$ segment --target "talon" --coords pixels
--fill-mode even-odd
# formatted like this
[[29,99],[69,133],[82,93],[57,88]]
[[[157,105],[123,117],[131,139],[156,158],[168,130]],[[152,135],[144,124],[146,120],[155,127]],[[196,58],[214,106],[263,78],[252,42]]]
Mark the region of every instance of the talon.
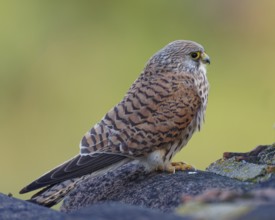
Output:
[[173,174],[177,171],[195,171],[196,169],[191,165],[187,164],[183,162],[172,162],[164,166],[161,165],[156,168],[156,171],[164,172],[165,171],[169,173],[173,173]]
[[172,166],[174,167],[176,171],[193,171],[197,170],[191,165],[183,162],[172,162],[171,165]]

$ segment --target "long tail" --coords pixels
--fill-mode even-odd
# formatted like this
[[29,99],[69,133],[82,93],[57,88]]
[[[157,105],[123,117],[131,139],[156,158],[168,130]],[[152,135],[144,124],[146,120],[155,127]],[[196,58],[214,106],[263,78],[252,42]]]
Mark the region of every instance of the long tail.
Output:
[[79,155],[68,161],[62,164],[49,172],[45,174],[22,189],[19,193],[26,193],[40,188],[44,188],[34,195],[33,195],[29,201],[43,206],[50,207],[58,203],[80,182],[89,177],[101,175],[107,172],[107,171],[115,169],[130,161],[130,159],[124,156],[111,154],[97,153],[98,154],[83,156]]
[[58,184],[52,185],[45,188],[40,191],[32,196],[31,199],[27,200],[27,201],[40,205],[47,207],[51,207],[55,205],[61,201],[70,191],[74,189],[77,184],[78,183],[86,178],[89,175],[64,181]]

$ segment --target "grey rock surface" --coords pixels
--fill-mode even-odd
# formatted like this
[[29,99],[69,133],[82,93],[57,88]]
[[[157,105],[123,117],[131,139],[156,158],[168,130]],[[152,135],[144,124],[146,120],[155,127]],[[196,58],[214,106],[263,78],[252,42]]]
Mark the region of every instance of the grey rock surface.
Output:
[[175,214],[164,214],[150,209],[142,208],[137,207],[128,205],[116,203],[107,203],[94,205],[70,214],[63,213],[47,208],[40,206],[21,200],[14,198],[12,198],[0,193],[0,219],[3,220],[91,220],[89,219],[98,220],[158,220],[162,219],[167,220],[187,220],[191,218],[181,217]]
[[15,219],[23,219],[80,220],[92,219],[97,220],[145,220],[150,219],[154,220],[161,219],[175,220],[218,219],[236,220],[243,219],[273,219],[275,215],[275,144],[271,145],[262,145],[247,153],[225,153],[223,158],[214,163],[214,169],[220,171],[221,175],[209,171],[183,172],[177,172],[173,174],[162,172],[154,172],[148,173],[143,166],[133,163],[126,164],[119,168],[97,177],[89,177],[79,184],[65,199],[60,212],[4,195],[0,193],[0,219],[6,220]]
[[275,175],[273,174],[267,181],[263,182],[260,183],[255,185],[255,188],[258,189],[271,188],[275,189]]
[[238,218],[234,219],[237,220],[271,220],[275,218],[275,208],[274,210],[275,204],[263,204],[253,208],[251,211],[244,214]]
[[153,210],[146,208],[142,208],[134,206],[117,203],[101,203],[103,204],[98,204],[87,207],[80,210],[76,212],[70,214],[68,219],[73,220],[91,219],[96,220],[191,220],[191,218],[186,217],[182,217],[178,215],[170,213],[163,213]]
[[265,177],[267,166],[267,165],[256,164],[245,162],[240,161],[240,162],[236,161],[235,158],[230,158],[226,160],[219,160],[214,163],[211,164],[207,169],[207,171],[215,173],[221,175],[226,176],[230,178],[234,178],[243,181],[256,181],[261,179]]
[[[211,219],[214,220],[227,219],[225,220],[248,219],[266,219],[272,219],[275,215],[275,189],[269,188],[263,189],[257,189],[246,192],[242,192],[230,191],[218,189],[214,189],[206,191],[206,192],[196,196],[183,196],[183,204],[177,208],[177,213],[184,216],[188,216],[193,219],[207,220]],[[260,208],[263,208],[268,214],[262,211]],[[273,206],[273,210],[269,208]]]
[[201,193],[208,189],[218,188],[221,189],[245,189],[250,187],[251,185],[237,180],[207,172],[200,171],[192,172],[181,172],[179,171],[173,174],[158,172],[147,173],[141,165],[133,164],[127,164],[114,171],[110,171],[104,175],[92,178],[88,178],[79,184],[73,192],[70,195],[66,197],[62,206],[61,211],[70,212],[96,203],[108,201],[116,201],[127,204],[159,210],[166,212],[172,211],[182,203],[181,198],[183,194],[196,195]]
[[40,206],[24,201],[15,198],[9,197],[5,195],[0,193],[0,219],[3,220],[20,220],[24,219],[33,220],[49,220],[47,219],[56,220],[60,220],[64,219],[66,215],[57,211]]

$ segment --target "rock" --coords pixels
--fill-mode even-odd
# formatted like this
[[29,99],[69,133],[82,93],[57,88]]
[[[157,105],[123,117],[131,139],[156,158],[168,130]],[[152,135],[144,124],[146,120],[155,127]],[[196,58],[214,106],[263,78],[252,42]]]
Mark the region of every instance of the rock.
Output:
[[65,218],[65,214],[60,212],[40,206],[24,201],[11,197],[9,197],[5,195],[0,193],[0,219],[3,220],[20,220],[24,219],[33,220],[49,220],[47,219],[56,220],[61,220]]
[[178,213],[182,215],[183,216],[198,220],[218,220],[222,219],[231,220],[237,219],[243,215],[243,213],[249,212],[249,208],[245,206],[235,206],[237,205],[231,203],[223,204],[213,204],[191,203],[187,203],[189,204],[185,204],[182,208],[179,208]]
[[[225,219],[229,220],[246,219],[270,219],[271,216],[275,216],[275,190],[273,189],[254,190],[250,192],[246,192],[226,191],[218,189],[210,190],[200,195],[191,197],[187,196],[183,197],[183,205],[178,208],[177,211],[181,215],[190,217],[192,219],[208,220],[209,219]],[[265,209],[267,211],[268,209],[268,217],[266,218],[267,214],[260,209],[260,207]],[[255,213],[252,216],[251,213]],[[270,208],[272,205],[273,209]]]
[[[165,219],[169,220],[221,219],[236,220],[245,219],[269,219],[275,215],[275,145],[262,145],[247,153],[224,153],[223,158],[210,165],[207,172],[202,171],[188,172],[177,172],[173,174],[162,172],[154,172],[148,173],[143,166],[133,163],[128,163],[117,169],[96,177],[89,177],[79,184],[65,199],[60,212],[0,194],[0,219],[36,219],[71,220],[75,219],[82,220],[90,219],[101,220],[111,220]],[[176,211],[183,216],[178,216],[174,212]]]
[[206,170],[220,175],[225,176],[243,181],[248,181],[256,183],[259,182],[263,182],[267,180],[273,176],[275,172],[275,144],[271,145],[261,145],[257,147],[253,150],[249,152],[245,153],[234,153],[228,152],[224,153],[223,158],[211,164]]
[[182,217],[178,215],[170,213],[162,213],[151,209],[117,203],[117,202],[110,203],[96,204],[79,210],[70,214],[68,220],[92,219],[95,220],[139,220],[161,220],[159,219],[168,220],[191,220],[187,217]]
[[251,163],[258,164],[275,165],[275,156],[274,158],[275,152],[275,143],[271,145],[260,145],[248,152],[243,153],[227,152],[224,153],[223,156],[224,159],[228,159],[234,157],[235,157],[237,161],[245,161]]
[[71,212],[96,203],[108,201],[116,201],[127,204],[159,210],[163,212],[167,212],[172,211],[182,203],[181,198],[183,194],[196,195],[201,193],[208,189],[218,188],[219,189],[245,189],[251,185],[237,180],[207,172],[200,171],[192,172],[177,172],[173,174],[158,172],[147,173],[143,166],[132,163],[129,163],[119,168],[114,171],[110,171],[104,175],[87,179],[82,182],[74,189],[70,195],[66,197],[61,208],[62,211]]
[[248,212],[240,216],[239,217],[239,218],[233,220],[254,220],[252,219],[259,220],[269,220],[274,219],[275,214],[275,210],[274,208],[275,204],[265,204],[261,205],[254,207]]
[[234,157],[226,160],[221,159],[210,165],[207,169],[207,171],[224,176],[226,176],[230,178],[234,178],[242,181],[246,181],[257,182],[262,181],[268,178],[269,176],[270,175],[266,175],[267,165],[262,165],[250,163],[248,163],[244,161],[238,162]]
[[141,219],[146,220],[157,220],[161,219],[170,220],[187,220],[190,218],[184,218],[179,216],[175,214],[166,214],[162,213],[149,209],[143,208],[117,203],[111,203],[99,204],[91,206],[73,213],[68,214],[59,212],[51,209],[36,205],[29,202],[9,197],[5,195],[0,193],[0,220],[20,220],[24,219],[33,220],[88,220],[92,219],[95,220],[137,220]]
[[239,191],[226,191],[218,189],[207,191],[197,196],[183,196],[183,204],[178,208],[178,212],[184,216],[188,216],[193,219],[226,219],[230,220],[249,219],[271,219],[271,216],[275,216],[275,177],[274,173],[275,169],[275,144],[271,145],[262,145],[249,152],[243,153],[236,153],[228,152],[224,153],[223,158],[211,164],[207,169],[207,171],[234,179],[242,181],[246,183],[250,182],[255,184],[250,184],[246,187],[241,187]]
[[275,175],[272,175],[267,181],[263,182],[260,183],[255,185],[255,188],[258,189],[271,188],[275,188]]
[[275,189],[272,189],[268,188],[266,189],[260,189],[247,192],[243,191],[229,190],[214,189],[208,190],[203,193],[199,195],[193,196],[185,196],[184,194],[182,200],[184,204],[185,204],[191,201],[192,202],[205,203],[222,203],[229,202],[238,204],[242,203],[242,204],[246,203],[253,204],[274,203],[275,203]]

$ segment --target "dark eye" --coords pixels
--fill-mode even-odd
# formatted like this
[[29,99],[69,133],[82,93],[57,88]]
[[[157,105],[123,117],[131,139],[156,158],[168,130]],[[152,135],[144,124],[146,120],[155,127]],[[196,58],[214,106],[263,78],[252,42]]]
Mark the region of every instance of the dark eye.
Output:
[[193,58],[191,59],[197,60],[200,56],[200,52],[193,52],[189,55]]

